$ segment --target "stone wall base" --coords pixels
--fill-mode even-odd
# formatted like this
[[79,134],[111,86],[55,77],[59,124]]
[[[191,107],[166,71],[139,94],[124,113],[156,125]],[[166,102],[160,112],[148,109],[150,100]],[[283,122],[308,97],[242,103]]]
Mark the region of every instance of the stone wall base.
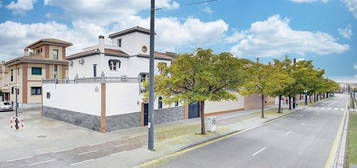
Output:
[[[78,112],[55,108],[43,106],[43,116],[54,119],[66,122],[83,127],[93,130],[98,131],[100,130],[100,116],[96,116],[82,113]],[[131,128],[143,126],[141,124],[142,116],[141,112],[133,112],[135,113],[130,113],[118,115],[108,116],[106,118],[106,132]],[[184,114],[182,105],[179,107],[175,107],[155,110],[155,123],[158,124],[170,122],[184,119]]]

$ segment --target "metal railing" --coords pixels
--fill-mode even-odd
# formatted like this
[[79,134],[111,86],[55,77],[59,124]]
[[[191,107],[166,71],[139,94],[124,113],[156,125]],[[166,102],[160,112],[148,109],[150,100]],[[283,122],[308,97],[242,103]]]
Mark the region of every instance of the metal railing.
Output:
[[66,79],[62,80],[57,79],[45,80],[41,81],[45,84],[47,83],[51,84],[57,84],[74,83],[139,83],[139,78],[127,77],[97,77],[93,78],[77,78],[73,80]]

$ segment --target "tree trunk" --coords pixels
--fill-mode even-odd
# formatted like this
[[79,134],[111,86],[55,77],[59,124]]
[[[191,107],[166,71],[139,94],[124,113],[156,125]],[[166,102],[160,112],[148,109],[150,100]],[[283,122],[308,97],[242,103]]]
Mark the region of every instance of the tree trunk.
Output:
[[319,94],[316,94],[316,101],[319,101]]
[[309,99],[310,103],[312,103],[311,96],[312,95],[309,95]]
[[314,102],[316,102],[316,94],[314,92]]
[[309,104],[308,103],[307,100],[308,102],[307,98],[308,100],[308,96],[306,92],[305,94],[305,105]]
[[282,95],[279,95],[279,99],[278,108],[278,113],[281,113],[281,103]]
[[327,92],[326,95],[327,98],[329,98],[329,92]]
[[289,95],[288,100],[289,106],[289,110],[291,110],[291,97]]
[[265,101],[264,103],[265,99],[264,101],[264,96],[262,93],[261,97],[262,109],[261,118],[264,118],[264,107]]
[[201,124],[201,135],[205,135],[206,134],[205,125],[205,118],[204,114],[205,116],[204,107],[204,101],[200,101],[200,110]]
[[293,101],[293,109],[297,108],[296,107],[296,96],[294,94]]

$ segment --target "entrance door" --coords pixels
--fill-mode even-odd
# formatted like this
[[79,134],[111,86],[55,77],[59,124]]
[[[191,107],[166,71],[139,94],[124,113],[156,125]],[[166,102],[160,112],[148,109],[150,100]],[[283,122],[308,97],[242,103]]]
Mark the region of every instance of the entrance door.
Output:
[[195,118],[200,117],[200,106],[199,102],[196,102],[189,105],[189,112],[188,116],[189,120],[191,118]]
[[148,124],[148,103],[144,103],[143,106],[144,104],[144,126],[147,126]]

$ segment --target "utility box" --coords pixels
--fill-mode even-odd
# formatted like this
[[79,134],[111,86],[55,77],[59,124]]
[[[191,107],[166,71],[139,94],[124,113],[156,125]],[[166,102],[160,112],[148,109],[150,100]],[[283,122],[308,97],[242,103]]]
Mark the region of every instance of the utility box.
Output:
[[210,117],[208,117],[208,131],[210,132],[214,132],[216,129],[216,117],[214,116]]

